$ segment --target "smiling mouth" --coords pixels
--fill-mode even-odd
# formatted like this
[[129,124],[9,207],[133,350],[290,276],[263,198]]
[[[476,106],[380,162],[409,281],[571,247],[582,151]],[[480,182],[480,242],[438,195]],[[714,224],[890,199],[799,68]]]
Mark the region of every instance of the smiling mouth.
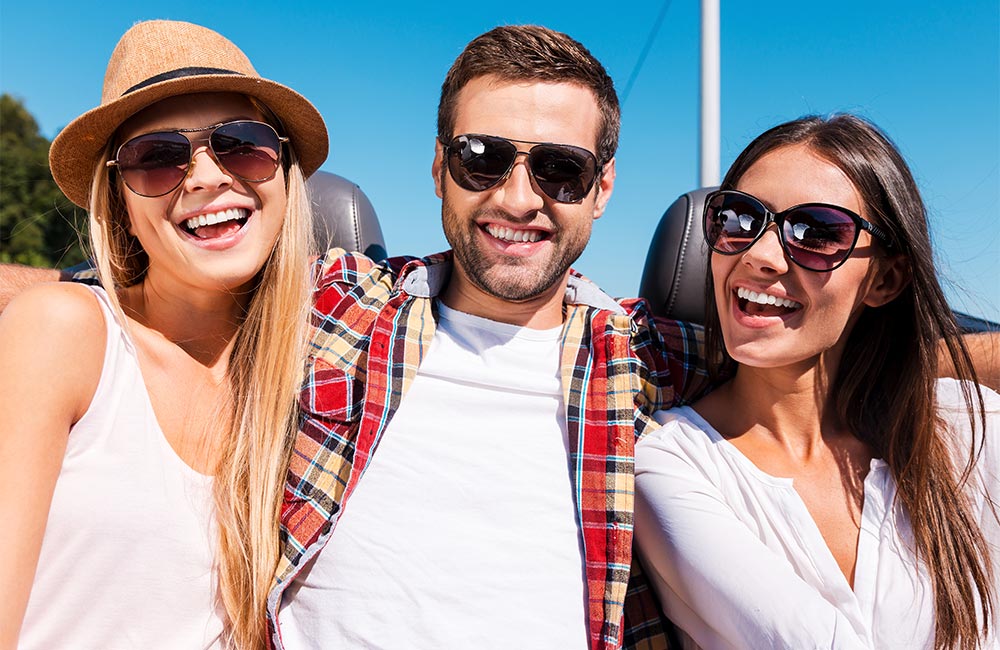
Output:
[[193,236],[200,239],[210,239],[222,237],[236,233],[248,222],[251,213],[249,209],[232,208],[213,213],[198,215],[187,220],[182,223],[183,230]]
[[540,241],[549,237],[549,234],[544,231],[532,229],[515,229],[494,224],[487,224],[484,228],[491,236],[499,240],[510,243],[532,243]]
[[741,287],[736,290],[739,309],[748,315],[759,316],[780,316],[792,313],[802,308],[802,304],[788,299],[761,292],[756,292]]

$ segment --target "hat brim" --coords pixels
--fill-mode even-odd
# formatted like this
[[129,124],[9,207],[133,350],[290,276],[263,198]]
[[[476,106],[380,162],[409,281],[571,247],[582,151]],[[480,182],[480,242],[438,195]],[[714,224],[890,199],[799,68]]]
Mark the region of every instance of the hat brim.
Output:
[[307,177],[317,170],[327,157],[329,146],[327,129],[319,111],[304,97],[287,86],[266,79],[234,73],[230,74],[206,74],[174,78],[143,87],[116,100],[88,111],[71,122],[53,140],[49,154],[50,169],[56,182],[69,199],[81,207],[88,208],[93,177],[99,157],[110,138],[123,122],[139,111],[163,99],[178,95],[209,92],[230,92],[242,94],[261,101],[277,116],[296,154],[303,174]]

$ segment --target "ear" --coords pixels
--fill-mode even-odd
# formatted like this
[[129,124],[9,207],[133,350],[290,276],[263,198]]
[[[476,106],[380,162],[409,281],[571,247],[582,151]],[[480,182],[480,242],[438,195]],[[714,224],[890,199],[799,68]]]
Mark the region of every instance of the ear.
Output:
[[878,259],[875,275],[863,301],[865,305],[872,307],[880,307],[894,300],[906,287],[910,281],[910,270],[908,259],[902,255],[896,255]]
[[598,183],[598,190],[594,210],[594,220],[600,218],[603,214],[613,191],[616,175],[616,159],[613,157],[604,165],[602,173]]
[[435,187],[435,193],[438,198],[443,198],[444,169],[444,155],[443,146],[439,140],[435,140],[435,153],[432,165],[432,175],[434,179]]

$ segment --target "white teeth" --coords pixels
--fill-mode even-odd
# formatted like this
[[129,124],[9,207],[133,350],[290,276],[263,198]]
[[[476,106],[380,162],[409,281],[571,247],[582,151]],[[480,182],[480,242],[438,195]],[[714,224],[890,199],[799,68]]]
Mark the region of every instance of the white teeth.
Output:
[[803,307],[800,303],[787,299],[764,293],[760,293],[740,287],[737,290],[738,297],[754,303],[765,305],[773,305],[793,309],[797,309]]
[[200,215],[190,218],[184,222],[186,227],[191,230],[204,226],[216,224],[232,220],[244,219],[248,217],[248,211],[244,209],[231,208],[214,213]]
[[513,242],[537,242],[543,238],[543,232],[536,230],[516,230],[494,224],[488,224],[485,228],[489,234],[496,238],[506,241]]

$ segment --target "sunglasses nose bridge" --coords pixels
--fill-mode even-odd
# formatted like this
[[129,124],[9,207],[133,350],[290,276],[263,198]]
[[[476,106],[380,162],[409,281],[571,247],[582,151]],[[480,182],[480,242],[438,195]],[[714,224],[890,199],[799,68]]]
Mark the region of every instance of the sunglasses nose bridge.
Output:
[[530,160],[530,151],[518,151],[514,153],[508,166],[502,177],[498,180],[494,186],[504,185],[508,183],[514,174],[519,162],[518,157],[524,156],[523,164],[522,166],[530,181],[534,181],[534,175],[531,169]]
[[524,151],[516,150],[513,156],[509,167],[505,175],[505,178],[509,177],[517,166],[519,162],[519,157],[523,156],[523,165],[527,173],[531,176],[530,159],[531,151]]
[[[501,190],[494,196],[506,213],[517,216],[529,213],[540,209],[544,203],[543,195],[531,170],[528,157],[530,152],[517,150],[504,176],[496,185]],[[524,156],[523,166],[518,164],[520,156]],[[522,173],[517,170],[518,166],[523,168]]]
[[789,257],[786,242],[780,225],[773,214],[767,213],[761,230],[750,244],[742,251],[741,256],[743,262],[757,268],[768,269],[778,273],[785,273],[789,267]]
[[[233,183],[234,179],[233,174],[220,162],[216,153],[207,138],[191,141],[191,157],[182,184],[190,186],[190,189],[201,188],[217,189]],[[208,159],[208,164],[203,160],[200,166],[197,161],[203,156]],[[197,141],[204,141],[204,145],[196,146]]]

